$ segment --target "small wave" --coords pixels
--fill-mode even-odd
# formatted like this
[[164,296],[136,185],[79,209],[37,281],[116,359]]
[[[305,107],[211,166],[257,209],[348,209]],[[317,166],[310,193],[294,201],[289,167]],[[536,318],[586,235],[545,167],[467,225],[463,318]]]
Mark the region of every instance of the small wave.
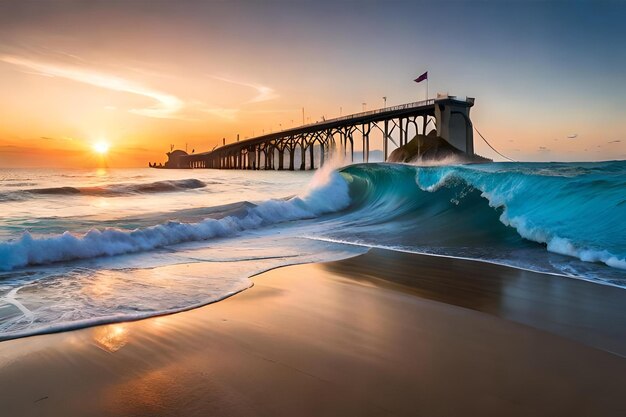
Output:
[[197,179],[184,179],[180,180],[171,180],[146,183],[116,184],[111,184],[102,186],[86,187],[75,187],[67,186],[18,190],[0,193],[0,201],[13,201],[24,200],[37,195],[81,195],[104,196],[118,196],[140,194],[161,193],[182,191],[203,188],[210,184]]
[[3,192],[1,193],[0,194],[0,202],[5,202],[20,201],[25,199],[23,195],[24,194],[12,192]]
[[[118,185],[114,185],[103,187],[102,188],[105,192],[118,193],[122,194],[129,193],[150,193],[171,192],[183,190],[203,188],[206,187],[206,183],[197,179],[186,179],[182,180],[160,181],[142,184]],[[92,191],[98,192],[99,188]]]
[[27,231],[18,240],[0,243],[0,270],[10,270],[20,267],[65,261],[140,252],[185,242],[206,240],[217,237],[230,236],[242,231],[282,222],[315,217],[325,213],[338,211],[347,207],[350,201],[347,183],[340,174],[333,172],[325,175],[321,170],[318,178],[304,195],[286,200],[269,200],[247,209],[243,216],[229,216],[219,219],[209,218],[197,223],[184,223],[171,221],[151,227],[129,231],[110,228],[102,230],[94,229],[81,236],[66,232],[60,235],[42,238],[34,238]]
[[51,187],[53,188],[48,188],[34,189],[24,190],[25,193],[35,194],[56,195],[65,195],[80,194],[81,192],[80,188],[70,187]]
[[6,184],[7,187],[28,187],[37,185],[37,183],[33,182],[14,182],[12,183]]

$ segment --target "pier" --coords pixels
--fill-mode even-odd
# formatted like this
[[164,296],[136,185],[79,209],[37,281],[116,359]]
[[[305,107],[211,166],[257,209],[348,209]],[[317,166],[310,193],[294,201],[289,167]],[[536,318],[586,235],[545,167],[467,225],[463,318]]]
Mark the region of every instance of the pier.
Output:
[[354,161],[354,141],[362,141],[363,161],[368,163],[370,156],[370,136],[378,130],[382,135],[382,150],[385,161],[390,153],[390,141],[397,147],[405,145],[416,133],[426,134],[432,130],[458,149],[470,155],[474,155],[473,136],[473,127],[469,113],[475,99],[444,95],[437,98],[379,109],[316,122],[223,145],[211,151],[191,154],[181,150],[173,150],[167,154],[169,159],[162,168],[192,168],[270,170],[307,170],[322,166],[329,157],[338,152]]

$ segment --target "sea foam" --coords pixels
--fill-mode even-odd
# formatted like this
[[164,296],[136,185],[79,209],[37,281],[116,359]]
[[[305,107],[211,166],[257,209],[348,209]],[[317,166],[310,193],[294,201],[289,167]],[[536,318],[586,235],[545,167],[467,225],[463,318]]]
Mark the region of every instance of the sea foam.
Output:
[[[626,255],[613,253],[623,251],[626,226],[623,221],[626,211],[619,201],[624,195],[624,178],[609,170],[605,175],[601,170],[582,167],[560,166],[520,164],[501,164],[499,170],[495,164],[488,169],[468,166],[447,167],[438,169],[417,169],[414,180],[422,190],[433,193],[444,187],[452,187],[460,184],[479,190],[492,208],[501,209],[500,220],[503,224],[513,227],[525,239],[545,244],[548,250],[555,253],[576,257],[586,262],[602,262],[611,267],[626,269]],[[625,167],[624,163],[616,162],[615,165]]]
[[60,235],[36,238],[26,231],[18,240],[0,243],[0,270],[6,271],[21,267],[73,260],[140,252],[185,242],[205,240],[217,237],[230,236],[242,231],[282,222],[316,217],[322,214],[342,210],[350,204],[348,185],[339,173],[335,172],[320,171],[304,194],[285,200],[268,200],[250,208],[241,217],[229,216],[219,219],[206,219],[197,223],[184,223],[172,221],[149,227],[128,231],[111,228],[101,230],[93,229],[81,236],[66,232]]

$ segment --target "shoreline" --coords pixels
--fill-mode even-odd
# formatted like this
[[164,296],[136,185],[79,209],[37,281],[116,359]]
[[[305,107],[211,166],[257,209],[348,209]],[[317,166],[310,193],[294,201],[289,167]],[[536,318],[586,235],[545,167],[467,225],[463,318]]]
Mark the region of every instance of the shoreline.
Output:
[[[249,285],[242,289],[233,291],[217,298],[204,302],[194,304],[178,309],[166,310],[154,313],[146,313],[146,315],[131,316],[112,318],[114,317],[102,317],[81,321],[77,321],[65,324],[56,324],[30,332],[17,332],[10,334],[0,334],[0,343],[13,340],[38,336],[82,330],[97,326],[111,325],[118,323],[125,323],[172,315],[202,308],[222,301],[250,289],[254,286],[253,278],[278,269],[293,266],[331,262],[335,262],[333,260],[312,263],[307,261],[270,267],[271,268],[254,273],[248,277]],[[200,265],[204,262],[194,262],[169,265],[180,268],[190,265]],[[361,254],[356,254],[352,256],[358,256]]]
[[[0,407],[9,415],[215,415],[226,416],[263,415],[281,416],[410,415],[448,416],[469,415],[620,415],[626,412],[620,387],[626,382],[626,362],[607,348],[619,351],[626,345],[623,322],[611,319],[614,310],[606,300],[626,301],[623,289],[481,263],[373,249],[367,253],[339,261],[280,267],[253,277],[254,286],[220,302],[174,314],[0,342]],[[586,326],[595,326],[602,316],[606,324],[594,329],[594,346],[589,343]],[[574,298],[583,291],[587,305]],[[587,317],[586,323],[576,323],[581,314]]]
[[[321,264],[327,269],[335,273],[344,273],[353,279],[370,279],[397,286],[420,297],[478,311],[563,336],[622,357],[626,357],[626,317],[622,312],[622,307],[626,301],[626,293],[622,287],[610,285],[597,285],[597,282],[556,274],[550,274],[479,260],[373,248],[365,254],[335,262]],[[418,279],[415,274],[393,268],[391,258],[403,265],[411,267],[420,273],[427,272],[429,278]],[[486,301],[482,304],[476,302],[477,295]],[[359,259],[365,259],[363,268],[358,265]],[[443,261],[447,267],[441,269]]]
[[[147,313],[146,315],[125,317],[121,319],[108,317],[89,319],[84,322],[74,322],[67,324],[52,325],[48,328],[38,329],[32,332],[28,331],[11,334],[0,334],[0,343],[7,341],[31,337],[79,330],[92,327],[120,323],[137,321],[180,313],[205,307],[222,301],[250,289],[254,286],[254,278],[277,269],[312,263],[308,262],[303,262],[276,266],[253,274],[246,278],[250,280],[250,285],[240,290],[232,292],[210,301],[198,303],[178,309],[161,311],[156,313]],[[405,254],[411,256],[440,258],[495,266],[535,274],[576,280],[592,284],[596,284],[626,291],[626,288],[605,281],[589,279],[585,277],[561,274],[554,272],[545,272],[484,259],[478,259],[449,255],[424,252],[418,252],[382,246],[375,246],[322,238],[303,237],[307,239],[358,247],[367,248],[367,252],[336,261],[321,261],[312,264],[324,264],[344,261],[352,258],[364,256],[373,251],[381,251],[392,253]],[[611,352],[626,358],[626,345],[621,353]],[[189,264],[175,264],[178,268]],[[385,281],[393,281],[388,278],[382,278]]]
[[[486,259],[475,258],[426,252],[414,251],[401,248],[378,245],[364,244],[347,241],[317,237],[306,237],[306,239],[347,245],[361,247],[370,249],[375,249],[410,254],[455,259],[472,262],[476,262],[505,267],[545,275],[549,275],[579,280],[626,290],[626,287],[617,285],[601,279],[595,279],[577,275],[568,275],[556,272],[542,271],[516,265],[512,265],[502,262]],[[610,268],[622,270],[620,268],[609,266],[601,262],[591,262],[605,265]],[[567,255],[551,252],[560,255],[579,259],[571,255]],[[539,242],[534,242],[540,244]]]

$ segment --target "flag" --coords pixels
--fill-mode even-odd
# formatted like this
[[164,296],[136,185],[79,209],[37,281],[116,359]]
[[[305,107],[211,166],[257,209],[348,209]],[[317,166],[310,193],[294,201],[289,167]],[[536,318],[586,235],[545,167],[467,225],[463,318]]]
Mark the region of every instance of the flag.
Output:
[[417,83],[428,79],[428,71],[426,71],[413,81],[415,81]]

